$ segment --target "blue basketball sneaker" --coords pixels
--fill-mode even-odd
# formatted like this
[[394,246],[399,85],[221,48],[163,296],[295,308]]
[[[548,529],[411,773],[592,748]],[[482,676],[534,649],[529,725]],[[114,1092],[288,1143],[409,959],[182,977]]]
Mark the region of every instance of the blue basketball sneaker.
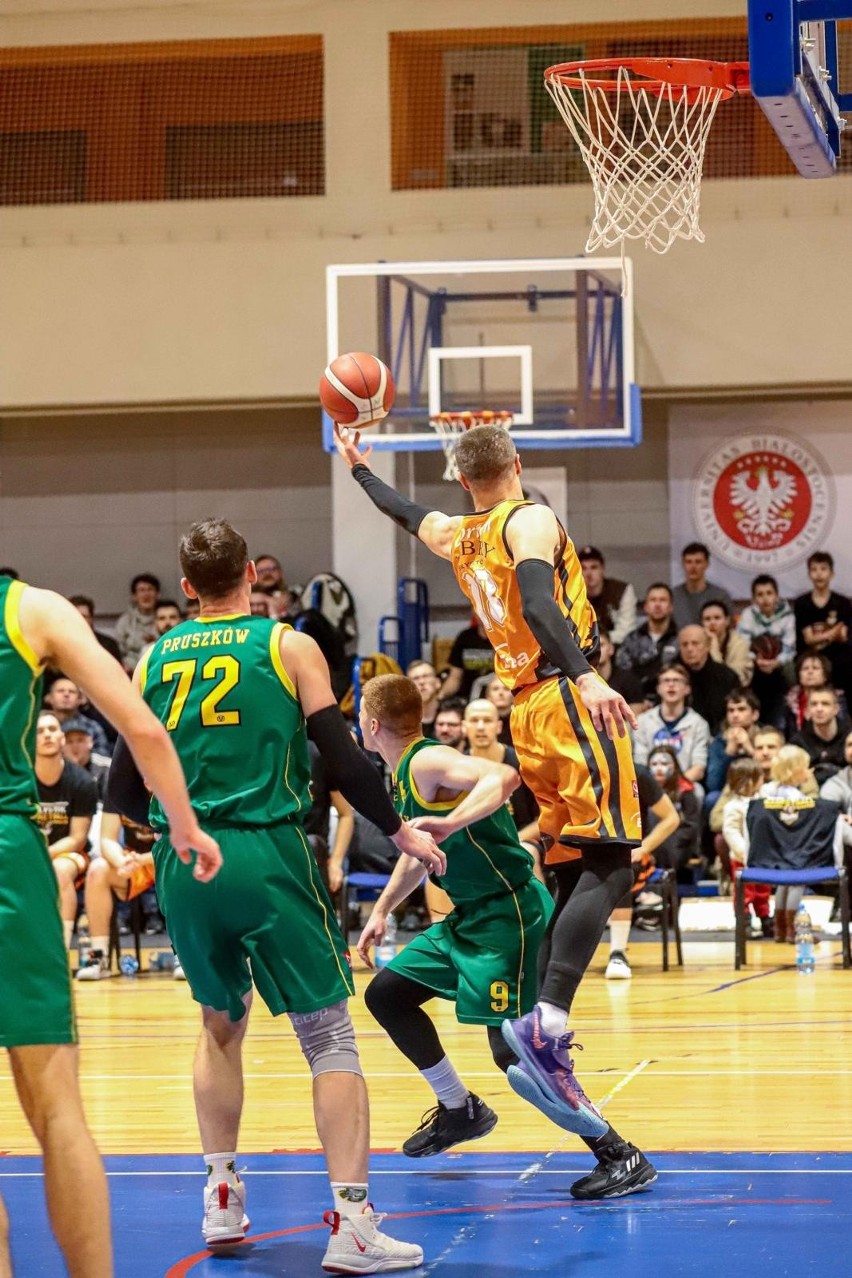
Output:
[[514,1021],[503,1021],[502,1036],[522,1062],[521,1067],[511,1066],[508,1073],[510,1084],[515,1091],[559,1126],[578,1135],[595,1138],[607,1132],[608,1124],[585,1093],[574,1075],[574,1067],[570,1052],[573,1042],[573,1032],[554,1037],[543,1030],[538,1005],[530,1013]]

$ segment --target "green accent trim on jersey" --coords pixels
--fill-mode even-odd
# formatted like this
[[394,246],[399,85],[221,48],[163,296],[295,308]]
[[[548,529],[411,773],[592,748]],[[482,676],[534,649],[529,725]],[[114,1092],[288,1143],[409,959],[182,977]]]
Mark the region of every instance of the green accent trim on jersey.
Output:
[[38,810],[38,795],[34,772],[35,756],[36,721],[41,700],[41,664],[22,633],[19,612],[21,599],[26,586],[18,581],[0,576],[0,686],[2,693],[0,704],[0,813],[19,814],[32,818]]

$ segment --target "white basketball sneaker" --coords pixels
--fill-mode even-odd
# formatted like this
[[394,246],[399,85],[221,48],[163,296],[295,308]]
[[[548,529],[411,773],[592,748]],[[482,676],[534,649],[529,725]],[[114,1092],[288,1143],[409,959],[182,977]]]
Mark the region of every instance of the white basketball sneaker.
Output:
[[605,971],[605,978],[609,980],[628,980],[632,978],[632,971],[628,960],[623,951],[613,951],[610,955],[609,961]]
[[375,1212],[369,1206],[358,1217],[345,1217],[334,1211],[327,1211],[322,1218],[331,1228],[331,1237],[321,1266],[326,1272],[340,1274],[372,1274],[415,1268],[423,1264],[423,1252],[420,1246],[399,1241],[379,1231],[378,1227],[384,1216]]
[[224,1181],[204,1188],[204,1216],[202,1224],[202,1232],[205,1243],[212,1248],[237,1244],[243,1241],[251,1223],[245,1212],[246,1187],[244,1182],[239,1181],[235,1184]]

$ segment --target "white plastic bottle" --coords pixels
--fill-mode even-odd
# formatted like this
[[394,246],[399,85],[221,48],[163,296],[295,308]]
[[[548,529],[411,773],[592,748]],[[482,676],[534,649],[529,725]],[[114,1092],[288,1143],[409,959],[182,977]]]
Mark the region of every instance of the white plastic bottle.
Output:
[[799,906],[794,919],[796,950],[796,968],[799,973],[808,975],[813,973],[815,969],[815,952],[811,918],[802,900]]
[[386,930],[381,942],[375,948],[375,965],[377,969],[387,966],[397,954],[397,922],[394,915],[390,914],[387,919]]

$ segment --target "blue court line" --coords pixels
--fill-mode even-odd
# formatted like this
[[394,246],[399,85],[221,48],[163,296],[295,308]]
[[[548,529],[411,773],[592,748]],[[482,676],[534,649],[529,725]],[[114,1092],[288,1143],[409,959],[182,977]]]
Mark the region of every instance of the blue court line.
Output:
[[710,989],[701,992],[705,995],[724,991],[740,984],[764,978],[769,975],[775,974],[780,971],[785,970],[783,967],[777,967],[735,979],[731,981]]

